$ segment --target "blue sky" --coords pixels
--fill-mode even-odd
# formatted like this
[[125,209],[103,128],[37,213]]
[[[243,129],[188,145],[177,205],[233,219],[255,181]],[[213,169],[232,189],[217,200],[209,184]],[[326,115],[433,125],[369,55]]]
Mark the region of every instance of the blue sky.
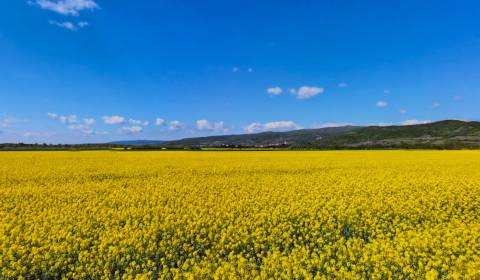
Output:
[[0,142],[35,142],[64,143],[99,142],[123,139],[168,139],[230,133],[247,133],[270,130],[283,130],[352,124],[358,125],[381,124],[410,124],[446,119],[480,120],[480,3],[476,1],[261,1],[245,0],[209,1],[43,0],[5,0],[0,2]]

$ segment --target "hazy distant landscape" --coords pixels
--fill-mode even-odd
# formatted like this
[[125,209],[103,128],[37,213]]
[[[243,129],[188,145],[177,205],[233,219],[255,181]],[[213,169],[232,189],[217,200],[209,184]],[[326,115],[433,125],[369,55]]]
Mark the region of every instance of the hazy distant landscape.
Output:
[[177,149],[212,148],[231,148],[240,149],[244,148],[299,149],[327,150],[348,149],[480,149],[480,122],[470,121],[447,120],[426,124],[387,126],[351,126],[331,127],[315,129],[304,129],[285,132],[266,132],[249,134],[229,135],[189,138],[172,141],[150,140],[139,140],[117,141],[106,143],[98,143],[71,145],[13,144],[0,144],[0,149],[6,150],[27,149],[82,149],[89,150],[128,147],[132,149]]

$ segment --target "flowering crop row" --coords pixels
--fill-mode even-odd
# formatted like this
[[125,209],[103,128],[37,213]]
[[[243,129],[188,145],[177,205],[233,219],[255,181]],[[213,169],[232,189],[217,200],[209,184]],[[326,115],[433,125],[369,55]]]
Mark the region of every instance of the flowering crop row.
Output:
[[344,279],[480,279],[480,152],[470,151],[442,152],[438,151],[264,152],[104,152],[0,152],[0,279],[101,279]]

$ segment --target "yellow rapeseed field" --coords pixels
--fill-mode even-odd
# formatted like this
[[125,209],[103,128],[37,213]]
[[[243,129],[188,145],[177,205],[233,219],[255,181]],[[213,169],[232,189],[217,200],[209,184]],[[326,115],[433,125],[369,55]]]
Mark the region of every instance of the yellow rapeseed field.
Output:
[[391,279],[480,279],[480,151],[372,151],[296,152],[134,152],[105,151],[97,152],[0,152],[0,279],[134,279]]

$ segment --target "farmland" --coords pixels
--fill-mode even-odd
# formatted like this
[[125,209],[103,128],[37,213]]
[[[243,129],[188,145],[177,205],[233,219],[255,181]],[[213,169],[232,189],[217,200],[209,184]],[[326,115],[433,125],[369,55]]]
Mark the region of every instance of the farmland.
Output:
[[236,278],[281,279],[324,279],[328,278],[359,279],[411,278],[448,279],[480,278],[480,151],[345,151],[325,152],[287,151],[265,152],[171,152],[85,151],[81,152],[0,152],[0,279],[33,278],[110,279],[232,279]]

